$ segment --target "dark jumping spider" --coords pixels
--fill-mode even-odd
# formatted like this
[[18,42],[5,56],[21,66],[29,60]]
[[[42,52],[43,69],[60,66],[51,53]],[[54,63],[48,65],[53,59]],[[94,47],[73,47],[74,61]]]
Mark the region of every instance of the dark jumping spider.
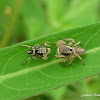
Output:
[[42,57],[42,59],[47,60],[48,59],[47,55],[51,53],[51,49],[50,48],[46,48],[46,46],[51,47],[46,43],[50,43],[49,42],[45,42],[42,47],[38,44],[34,45],[33,47],[26,45],[18,45],[20,46],[24,46],[30,48],[30,49],[27,53],[30,55],[32,55],[32,57],[30,57],[26,60],[23,62],[23,63],[33,58],[36,59],[39,57],[40,54]]
[[[67,57],[69,57],[67,58],[71,61],[67,64],[65,65],[67,65],[71,64],[74,60],[76,56],[81,60],[84,65],[84,63],[82,59],[79,55],[86,53],[85,52],[85,50],[83,48],[79,47],[76,46],[78,45],[82,42],[79,41],[79,42],[75,44],[71,47],[72,44],[76,42],[72,39],[68,38],[66,39],[57,41],[56,43],[55,41],[56,46],[58,46],[58,51],[57,49],[58,55],[55,55],[55,57],[59,58],[63,58],[63,61],[59,63],[61,63],[65,62]],[[68,43],[68,45],[65,44],[67,43],[63,40],[72,41]]]

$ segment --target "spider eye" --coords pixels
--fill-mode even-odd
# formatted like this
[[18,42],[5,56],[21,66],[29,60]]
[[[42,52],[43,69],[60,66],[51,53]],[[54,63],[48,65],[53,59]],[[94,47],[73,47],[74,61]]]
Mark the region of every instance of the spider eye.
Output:
[[72,51],[72,49],[69,50]]

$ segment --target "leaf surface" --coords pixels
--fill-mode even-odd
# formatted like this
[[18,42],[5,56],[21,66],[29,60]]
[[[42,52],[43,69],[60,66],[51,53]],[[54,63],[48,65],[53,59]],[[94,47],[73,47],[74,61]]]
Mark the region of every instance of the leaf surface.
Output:
[[[20,64],[29,57],[31,56],[26,54],[26,52],[30,49],[26,47],[21,47],[17,46],[20,44],[4,48],[0,50],[0,100],[9,100],[24,99],[28,97],[37,95],[45,92],[62,86],[67,85],[73,82],[78,81],[82,79],[86,78],[95,74],[96,74],[100,73],[100,23],[96,23],[91,25],[83,26],[71,29],[53,33],[40,37],[36,39],[22,42],[20,45],[24,44],[32,46],[38,43],[42,46],[43,43],[47,41],[51,42],[51,48],[52,51],[50,55],[49,54],[49,59],[46,61],[40,58],[41,59],[36,60],[32,59],[26,62],[22,65]],[[86,49],[86,53],[81,56],[82,57],[84,62],[85,62],[85,66],[84,67],[82,63],[77,57],[75,60],[71,65],[67,66],[64,65],[69,62],[67,62],[63,64],[59,64],[59,63],[62,59],[55,58],[54,56],[56,53],[55,45],[53,43],[59,40],[59,39],[63,39],[66,38],[71,38],[75,40],[76,42],[81,41],[81,42],[80,46]]]

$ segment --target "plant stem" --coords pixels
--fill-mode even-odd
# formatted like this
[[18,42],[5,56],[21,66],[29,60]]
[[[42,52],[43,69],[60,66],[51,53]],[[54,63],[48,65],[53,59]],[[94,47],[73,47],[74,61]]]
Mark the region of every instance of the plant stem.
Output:
[[14,8],[12,12],[12,14],[9,20],[8,25],[5,30],[3,38],[2,37],[0,48],[7,46],[13,33],[12,32],[14,25],[16,22],[18,15],[19,9],[21,6],[23,0],[16,0],[16,2]]

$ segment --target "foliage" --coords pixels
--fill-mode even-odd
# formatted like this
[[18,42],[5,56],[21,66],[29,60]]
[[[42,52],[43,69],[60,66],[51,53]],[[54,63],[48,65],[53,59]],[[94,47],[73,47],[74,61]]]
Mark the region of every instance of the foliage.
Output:
[[[17,45],[11,46],[0,50],[0,75],[1,73],[0,80],[0,95],[0,100],[19,99],[30,97],[30,96],[40,94],[50,90],[53,89],[66,85],[67,85],[73,82],[78,81],[82,79],[86,78],[95,74],[100,73],[100,66],[99,68],[100,63],[99,59],[100,55],[100,38],[99,40],[100,34],[100,23],[96,23],[91,25],[83,26],[71,29],[53,33],[45,35],[36,39],[31,40],[20,43],[21,44],[26,44],[32,46],[38,43],[41,45],[45,42],[47,41],[51,42],[51,46],[52,51],[50,55],[49,54],[49,59],[46,61],[40,58],[37,61],[33,59],[29,61],[28,61],[22,65],[21,64],[21,63],[30,56],[25,53],[25,51],[26,53],[29,49],[25,47],[20,47]],[[59,40],[65,38],[71,38],[75,39],[76,42],[80,41],[82,42],[80,46],[85,48],[86,52],[82,57],[86,65],[84,66],[83,66],[81,61],[77,58],[75,59],[74,63],[68,66],[65,66],[65,64],[59,64],[59,61],[61,61],[61,59],[57,59],[53,57],[56,53],[55,45],[53,43]]]

